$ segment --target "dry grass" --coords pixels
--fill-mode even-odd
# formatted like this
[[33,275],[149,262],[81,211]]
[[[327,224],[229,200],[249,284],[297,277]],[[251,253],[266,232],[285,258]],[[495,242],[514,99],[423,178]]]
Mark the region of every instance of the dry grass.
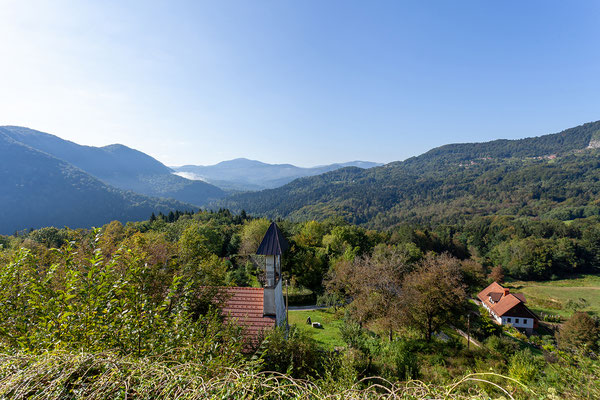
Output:
[[496,393],[512,399],[511,394],[497,383],[499,379],[509,386],[517,387],[519,382],[494,374],[470,374],[450,386],[432,386],[419,381],[410,381],[395,385],[378,377],[365,379],[349,388],[342,388],[294,379],[282,374],[269,372],[259,372],[251,367],[243,369],[224,368],[208,371],[201,364],[158,361],[147,358],[139,359],[103,354],[96,355],[81,353],[54,352],[42,355],[0,355],[0,399],[201,399],[413,399],[481,399],[490,397],[482,389],[482,384],[496,388]]

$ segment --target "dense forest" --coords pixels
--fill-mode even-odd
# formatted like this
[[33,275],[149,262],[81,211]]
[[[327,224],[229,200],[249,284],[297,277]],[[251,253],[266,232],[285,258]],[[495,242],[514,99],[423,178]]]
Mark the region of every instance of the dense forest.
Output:
[[[259,271],[251,259],[271,221],[223,210],[153,214],[149,220],[122,225],[118,220],[97,229],[44,228],[0,237],[0,359],[0,396],[15,397],[24,393],[40,393],[52,386],[57,398],[112,397],[142,398],[203,396],[261,398],[281,397],[390,398],[438,397],[453,398],[482,398],[502,396],[518,398],[593,398],[599,394],[597,353],[600,340],[596,315],[574,311],[571,317],[543,326],[530,338],[512,328],[501,329],[469,299],[494,279],[550,279],[596,273],[600,251],[600,220],[594,215],[566,223],[558,219],[506,216],[475,217],[466,224],[430,225],[403,224],[384,231],[352,225],[340,218],[303,222],[277,221],[291,245],[283,258],[283,277],[289,283],[292,303],[309,294],[311,300],[327,306],[340,325],[343,347],[325,348],[294,325],[288,330],[267,331],[261,344],[249,345],[239,327],[221,320],[219,288],[227,286],[257,286]],[[467,331],[477,343],[468,346],[455,330]]]
[[586,124],[555,134],[519,140],[499,140],[486,143],[458,144],[439,147],[420,156],[370,169],[346,168],[314,177],[301,178],[280,188],[231,196],[214,204],[237,211],[244,210],[255,214],[298,221],[310,219],[320,220],[332,216],[341,216],[349,222],[383,230],[405,222],[418,224],[463,223],[477,216],[497,215],[530,216],[541,218],[568,220],[599,214],[597,200],[600,189],[598,149],[588,147],[600,130],[600,121]]

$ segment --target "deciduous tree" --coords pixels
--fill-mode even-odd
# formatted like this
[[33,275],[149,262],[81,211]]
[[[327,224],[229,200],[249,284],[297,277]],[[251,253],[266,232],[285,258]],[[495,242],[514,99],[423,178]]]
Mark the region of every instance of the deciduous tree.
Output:
[[432,334],[444,325],[454,319],[458,319],[464,309],[467,297],[461,269],[460,261],[446,254],[439,256],[430,254],[425,257],[416,270],[407,275],[403,282],[402,305],[402,314],[407,322],[422,331],[427,341],[431,340]]

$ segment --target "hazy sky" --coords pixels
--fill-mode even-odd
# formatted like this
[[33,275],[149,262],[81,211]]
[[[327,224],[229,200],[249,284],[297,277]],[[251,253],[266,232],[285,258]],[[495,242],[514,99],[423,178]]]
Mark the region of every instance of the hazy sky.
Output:
[[403,159],[448,142],[482,141],[540,135],[600,119],[600,1],[461,1],[333,1],[329,0],[151,1],[64,1],[0,0],[0,125],[23,125],[87,145],[123,144],[142,150],[169,165],[210,164],[240,156],[270,162],[288,162],[305,166],[358,159],[385,162]]

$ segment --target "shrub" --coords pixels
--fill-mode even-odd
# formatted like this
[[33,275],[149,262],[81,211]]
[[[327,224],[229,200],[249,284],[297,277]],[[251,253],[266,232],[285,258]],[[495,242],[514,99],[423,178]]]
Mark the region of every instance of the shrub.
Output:
[[513,340],[507,337],[503,336],[490,336],[485,342],[486,347],[490,348],[492,350],[507,356],[513,355],[519,348],[519,344]]
[[511,357],[508,372],[511,377],[525,384],[533,383],[543,367],[543,363],[540,359],[535,358],[530,349],[525,349],[517,352]]
[[586,348],[591,350],[595,350],[599,347],[597,343],[600,337],[600,330],[597,323],[589,314],[581,312],[577,312],[567,321],[563,325],[557,334],[557,339],[559,346],[564,349],[569,349],[573,350],[579,348]]
[[386,375],[391,378],[402,381],[417,378],[419,374],[419,370],[417,358],[415,354],[410,347],[409,343],[403,340],[397,340],[390,342],[382,349],[384,365],[386,366]]
[[262,368],[266,371],[276,371],[282,373],[286,373],[296,378],[303,378],[315,377],[323,372],[324,359],[325,353],[321,350],[316,342],[305,333],[294,326],[290,328],[286,335],[286,330],[281,327],[276,328],[269,332],[258,352],[257,355],[262,362]]
[[91,256],[83,261],[75,261],[79,253],[69,244],[56,252],[55,263],[49,266],[42,262],[28,250],[21,249],[8,264],[0,269],[0,343],[6,350],[18,348],[31,353],[64,349],[102,352],[106,351],[144,356],[176,352],[182,359],[212,357],[228,357],[232,360],[240,358],[241,338],[238,327],[223,324],[219,313],[211,306],[219,290],[203,287],[197,279],[198,275],[180,276],[174,273],[169,275],[148,265],[143,257],[130,250],[118,249],[109,261],[104,258],[101,249],[95,247]]

